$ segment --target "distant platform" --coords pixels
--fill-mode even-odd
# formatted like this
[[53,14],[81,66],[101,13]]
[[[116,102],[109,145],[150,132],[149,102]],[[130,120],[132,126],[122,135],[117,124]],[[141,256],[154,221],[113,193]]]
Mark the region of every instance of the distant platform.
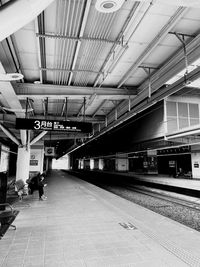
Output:
[[[200,179],[185,178],[177,177],[177,178],[161,175],[156,175],[150,174],[152,175],[146,174],[139,174],[128,172],[112,172],[118,175],[132,176],[136,179],[147,181],[152,181],[150,182],[157,183],[167,185],[175,186],[178,187],[191,189],[198,190],[200,191]],[[106,173],[110,173],[110,172],[106,172]]]

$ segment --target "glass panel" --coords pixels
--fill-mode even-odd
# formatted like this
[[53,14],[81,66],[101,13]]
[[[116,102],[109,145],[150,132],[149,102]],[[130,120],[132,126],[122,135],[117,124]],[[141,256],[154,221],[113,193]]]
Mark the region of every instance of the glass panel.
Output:
[[199,119],[196,119],[190,118],[190,126],[198,125],[199,123]]
[[186,103],[178,103],[178,116],[181,117],[188,117],[188,104]]
[[199,118],[199,108],[198,104],[189,104],[189,116],[193,118]]
[[178,130],[177,122],[176,118],[172,117],[174,118],[168,118],[167,124],[167,128],[169,134],[170,133]]
[[166,103],[167,114],[167,118],[169,116],[177,116],[177,113],[176,102],[172,102],[168,101]]
[[179,118],[179,129],[181,129],[189,126],[189,122],[188,118]]

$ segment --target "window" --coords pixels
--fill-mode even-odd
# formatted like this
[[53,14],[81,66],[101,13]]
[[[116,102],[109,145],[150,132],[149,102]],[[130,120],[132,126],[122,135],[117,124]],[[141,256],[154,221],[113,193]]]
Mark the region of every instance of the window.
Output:
[[185,128],[192,126],[198,125],[200,121],[199,116],[199,104],[188,103],[178,102],[167,101],[166,104],[167,127],[167,132],[169,133],[184,129]]

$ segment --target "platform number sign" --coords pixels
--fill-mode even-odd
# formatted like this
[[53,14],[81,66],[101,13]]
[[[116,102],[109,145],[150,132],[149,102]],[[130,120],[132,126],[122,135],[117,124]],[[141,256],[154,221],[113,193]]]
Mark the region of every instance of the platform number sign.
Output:
[[39,130],[40,128],[40,121],[36,120],[34,123],[34,129]]
[[55,148],[53,147],[45,147],[45,155],[48,156],[54,156],[55,154]]
[[47,151],[48,154],[51,154],[53,152],[52,148],[48,148]]
[[52,127],[53,123],[54,122],[46,121],[35,120],[34,123],[34,128],[35,130],[39,130],[43,128],[44,127],[48,128],[49,129],[53,128]]
[[88,122],[67,121],[62,121],[46,120],[34,119],[30,119],[16,118],[16,129],[38,130],[51,131],[57,131],[76,132],[91,133],[92,131],[92,124]]

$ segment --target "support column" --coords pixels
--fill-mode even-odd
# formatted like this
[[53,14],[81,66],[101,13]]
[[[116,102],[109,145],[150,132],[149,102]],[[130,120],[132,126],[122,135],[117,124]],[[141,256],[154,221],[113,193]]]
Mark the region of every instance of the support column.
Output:
[[199,179],[200,179],[200,145],[195,145],[191,147],[191,157],[192,173],[192,178]]
[[98,165],[99,170],[103,170],[104,168],[104,160],[103,159],[99,159],[99,167]]
[[93,170],[94,168],[94,159],[91,158],[90,161],[90,170]]
[[[79,159],[79,169],[84,169],[84,160],[83,159]],[[69,165],[68,168],[69,170]]]
[[51,171],[52,169],[52,157],[48,157],[48,170]]
[[29,171],[30,153],[30,147],[27,148],[26,146],[24,147],[18,147],[17,164],[16,176],[16,180],[22,179],[25,183],[29,176]]
[[115,169],[116,171],[127,172],[129,169],[128,155],[126,154],[116,154],[115,165]]
[[98,170],[99,168],[99,159],[94,159],[94,170]]

